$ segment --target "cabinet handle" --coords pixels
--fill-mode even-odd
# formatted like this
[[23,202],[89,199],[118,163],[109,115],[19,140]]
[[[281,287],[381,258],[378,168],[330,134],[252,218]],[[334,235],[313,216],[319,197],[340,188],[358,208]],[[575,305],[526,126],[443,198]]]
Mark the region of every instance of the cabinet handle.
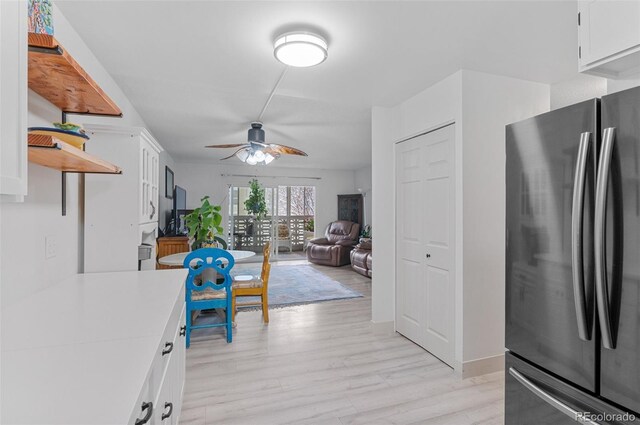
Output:
[[166,342],[165,345],[165,347],[162,352],[162,356],[166,355],[172,352],[174,344],[171,342]]
[[426,258],[430,258],[431,256],[431,255],[427,253],[426,256]]
[[141,411],[144,412],[146,409],[147,411],[143,419],[136,419],[135,424],[136,425],[143,425],[147,423],[151,419],[153,411],[153,403],[151,402],[143,402],[141,407]]
[[173,403],[169,402],[166,402],[164,406],[166,411],[167,407],[169,409],[167,413],[163,413],[161,416],[161,420],[163,421],[171,416],[173,411]]
[[156,208],[152,201],[150,201],[150,204],[152,211],[149,218],[152,219],[154,216],[156,212]]
[[180,328],[180,332],[179,335],[182,336],[186,336],[186,325],[184,325]]

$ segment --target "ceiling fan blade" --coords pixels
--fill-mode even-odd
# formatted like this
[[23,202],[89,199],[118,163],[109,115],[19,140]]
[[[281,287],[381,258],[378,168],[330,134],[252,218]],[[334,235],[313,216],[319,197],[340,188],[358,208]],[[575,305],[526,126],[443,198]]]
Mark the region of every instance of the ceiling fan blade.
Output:
[[246,149],[248,148],[244,147],[239,149],[231,155],[220,159],[221,160],[226,160],[231,158],[235,156],[236,156],[237,153]]
[[204,147],[209,148],[231,148],[244,146],[245,147],[249,145],[246,143],[242,143],[240,144],[229,144],[209,145]]
[[271,153],[273,152],[281,154],[286,154],[304,156],[309,156],[304,152],[295,148],[283,145],[275,144],[270,144],[264,151]]

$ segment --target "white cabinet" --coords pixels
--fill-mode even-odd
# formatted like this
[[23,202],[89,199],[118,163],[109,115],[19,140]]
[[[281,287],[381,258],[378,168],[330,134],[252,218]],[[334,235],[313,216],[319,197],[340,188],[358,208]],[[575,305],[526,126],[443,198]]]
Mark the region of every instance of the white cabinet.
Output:
[[159,185],[158,181],[159,177],[159,152],[154,145],[148,139],[144,138],[140,145],[140,185],[139,189],[140,193],[140,214],[139,219],[140,223],[144,223],[158,220]]
[[143,409],[148,403],[152,403],[149,421],[145,424],[162,425],[177,425],[181,411],[181,406],[185,377],[185,339],[184,335],[185,315],[184,302],[179,302],[170,319],[158,349],[155,360],[151,367],[150,375],[142,390],[132,417],[131,423],[134,424],[136,420],[144,419],[148,414],[148,409]]
[[620,77],[640,71],[640,1],[622,1],[590,0],[578,2],[579,71],[591,74],[612,78]]
[[[154,252],[159,210],[159,154],[163,149],[146,129],[138,127],[118,127],[99,125],[85,125],[85,129],[90,138],[85,145],[86,151],[108,161],[119,165],[122,170],[121,176],[90,174],[86,176],[85,187],[85,243],[84,272],[90,272],[138,270],[138,246],[143,243],[149,244]],[[141,270],[155,269],[155,255],[153,251],[151,258],[140,263]]]
[[27,116],[27,5],[25,0],[0,1],[0,157],[0,195],[12,195],[14,200],[18,200],[27,193],[27,142],[26,138]]
[[[172,340],[171,352],[165,355],[167,356],[166,367],[164,371],[163,378],[155,405],[157,407],[154,416],[155,424],[162,425],[177,425],[181,410],[181,405],[185,376],[185,343],[183,327],[185,322],[185,311],[184,307]],[[163,348],[163,352],[167,352],[169,348]]]
[[[51,425],[76,424],[134,424],[162,425],[177,424],[180,415],[185,373],[185,338],[181,332],[184,325],[185,269],[142,272],[78,274],[44,289],[2,311],[2,379],[0,385],[3,401],[0,424],[47,424]],[[162,421],[162,413],[170,413],[166,403],[172,403],[171,415]],[[21,313],[32,310],[39,313],[27,317]],[[5,320],[22,314],[23,320]],[[148,422],[135,422],[146,417],[149,412]]]

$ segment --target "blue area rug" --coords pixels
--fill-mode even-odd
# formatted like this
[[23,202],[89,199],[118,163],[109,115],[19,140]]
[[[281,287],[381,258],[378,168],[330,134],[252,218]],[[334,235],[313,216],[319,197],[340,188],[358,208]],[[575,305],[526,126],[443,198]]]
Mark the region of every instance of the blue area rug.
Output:
[[[309,304],[333,300],[357,298],[363,295],[346,287],[310,266],[304,265],[281,266],[273,264],[271,269],[268,289],[269,309],[287,306]],[[242,265],[238,263],[232,272],[232,275],[242,275],[249,274],[259,276],[262,265],[250,264]],[[259,297],[242,297],[241,302],[250,301],[259,301]],[[254,309],[260,307],[239,307],[239,309]]]

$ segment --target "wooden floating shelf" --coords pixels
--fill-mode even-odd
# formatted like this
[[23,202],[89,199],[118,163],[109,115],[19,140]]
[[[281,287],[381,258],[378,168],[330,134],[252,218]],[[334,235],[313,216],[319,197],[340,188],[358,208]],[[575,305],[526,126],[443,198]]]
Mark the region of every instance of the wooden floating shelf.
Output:
[[52,35],[29,33],[28,38],[29,49],[28,60],[28,87],[48,100],[64,112],[68,113],[116,116],[122,116],[121,110],[60,44]]
[[47,167],[66,172],[89,173],[116,174],[120,174],[122,169],[108,162],[95,157],[73,146],[59,140],[51,136],[37,135],[28,135],[28,157],[29,161]]

